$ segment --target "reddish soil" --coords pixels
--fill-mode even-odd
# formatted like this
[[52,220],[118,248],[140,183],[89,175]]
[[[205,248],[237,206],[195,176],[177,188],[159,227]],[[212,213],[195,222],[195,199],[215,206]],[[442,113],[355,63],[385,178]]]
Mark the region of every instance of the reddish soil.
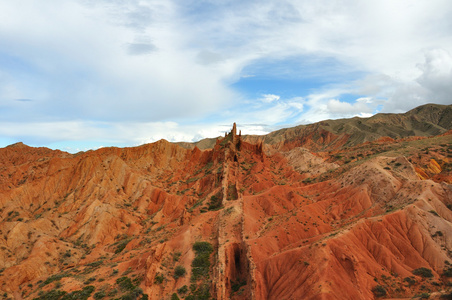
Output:
[[[92,299],[101,297],[112,298],[147,295],[149,299],[170,299],[175,293],[179,298],[214,299],[374,299],[383,294],[387,298],[408,298],[426,293],[438,298],[451,293],[452,253],[452,170],[450,161],[452,146],[450,133],[432,137],[402,139],[384,138],[346,148],[347,138],[324,131],[311,132],[297,142],[287,141],[277,147],[243,141],[234,129],[211,150],[187,149],[164,141],[133,148],[106,148],[73,155],[63,152],[17,144],[0,149],[0,288],[4,298],[19,299],[60,299],[84,291]],[[202,257],[196,245],[213,249]],[[327,151],[322,145],[329,144]]]

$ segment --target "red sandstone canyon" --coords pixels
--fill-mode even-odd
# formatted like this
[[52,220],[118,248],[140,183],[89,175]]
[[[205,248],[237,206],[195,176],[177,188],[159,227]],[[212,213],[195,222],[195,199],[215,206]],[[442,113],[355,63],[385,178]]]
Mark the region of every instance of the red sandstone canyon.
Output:
[[235,125],[225,137],[204,140],[193,144],[162,141],[131,148],[106,148],[74,154],[43,148],[35,148],[19,143],[0,149],[0,295],[5,299],[357,299],[452,299],[452,105],[427,104],[403,114],[378,114],[373,117],[331,120],[276,131],[264,136],[241,136]]

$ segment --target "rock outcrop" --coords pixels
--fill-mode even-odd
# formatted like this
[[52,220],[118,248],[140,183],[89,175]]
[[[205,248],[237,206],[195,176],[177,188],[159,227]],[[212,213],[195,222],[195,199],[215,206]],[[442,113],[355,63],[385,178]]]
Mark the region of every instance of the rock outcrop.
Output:
[[[121,298],[166,299],[173,298],[210,299],[346,299],[405,298],[428,294],[450,297],[452,272],[452,167],[450,160],[452,149],[451,133],[438,130],[439,135],[424,137],[363,139],[351,144],[348,136],[323,129],[335,122],[328,121],[296,137],[287,130],[273,140],[279,142],[271,146],[263,138],[254,140],[237,133],[236,126],[210,150],[189,149],[164,141],[132,148],[106,148],[73,155],[63,152],[17,144],[0,149],[0,289],[5,298],[20,299]],[[430,122],[443,126],[445,117],[433,107],[426,114]],[[379,116],[367,121],[379,124],[380,132],[387,132]],[[403,123],[405,119],[395,115],[391,117]],[[417,121],[415,114],[406,114]]]

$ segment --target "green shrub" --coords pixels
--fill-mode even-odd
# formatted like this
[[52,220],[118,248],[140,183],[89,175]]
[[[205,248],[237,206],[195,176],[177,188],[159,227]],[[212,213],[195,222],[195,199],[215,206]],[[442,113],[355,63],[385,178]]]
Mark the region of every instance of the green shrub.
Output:
[[171,300],[180,300],[180,299],[176,293],[173,293],[171,297]]
[[137,300],[140,295],[142,296],[141,299],[147,299],[147,294],[145,297],[142,289],[137,287],[138,288],[135,288],[131,291],[124,295],[120,298],[118,299],[125,300]]
[[163,282],[165,278],[162,274],[158,273],[155,275],[154,282],[154,283],[159,284],[163,283]]
[[119,242],[116,247],[115,252],[115,254],[117,254],[123,251],[127,245],[131,240],[131,238],[130,238]]
[[72,292],[63,296],[62,300],[87,300],[91,295],[95,289],[95,287],[93,286],[86,286],[81,290]]
[[131,279],[126,276],[124,276],[122,277],[117,279],[116,282],[119,286],[121,291],[130,291],[134,289],[135,287],[132,282]]
[[443,235],[442,231],[437,231],[431,236],[434,237],[439,236],[443,236]]
[[239,280],[235,282],[232,282],[231,280],[231,289],[234,293],[235,292],[239,291],[241,287],[246,285],[247,284],[246,280],[241,281]]
[[[210,290],[210,286],[207,284],[201,284],[193,293],[193,295],[196,297],[193,299],[200,300],[207,300],[211,298]],[[188,299],[188,296],[185,298]]]
[[429,212],[436,216],[440,216],[439,215],[435,210],[430,210]]
[[193,246],[193,250],[195,251],[196,255],[192,263],[192,272],[191,281],[195,281],[203,277],[208,277],[209,273],[210,265],[210,255],[213,251],[213,248],[211,244],[207,242],[196,242]]
[[39,297],[32,299],[35,300],[54,300],[61,299],[66,293],[65,291],[57,290],[52,290],[39,295]]
[[181,256],[181,252],[177,251],[178,252],[173,253],[173,259],[175,262],[179,261],[179,260]]
[[416,282],[417,281],[413,278],[409,277],[405,277],[403,280],[408,283],[409,286],[411,286],[415,284]]
[[105,297],[106,297],[106,295],[104,291],[102,291],[95,293],[93,296],[93,298],[97,300],[97,299],[101,299]]
[[213,248],[211,244],[207,242],[195,242],[193,245],[193,250],[197,253],[195,254],[200,254],[204,253],[211,254],[209,253],[213,252]]
[[177,292],[182,295],[182,294],[186,294],[188,292],[188,288],[187,285],[184,285],[184,286],[178,289]]
[[86,285],[87,285],[95,281],[97,279],[94,277],[92,277],[88,279],[83,283]]
[[38,286],[42,287],[51,283],[55,281],[58,281],[65,277],[69,277],[69,274],[65,273],[60,273],[62,274],[56,274],[49,277],[43,282],[39,284],[41,285]]
[[211,210],[217,210],[221,208],[222,204],[222,193],[221,191],[215,194],[216,195],[211,196],[209,205],[208,209]]
[[103,260],[98,260],[100,261],[93,262],[86,265],[86,266],[94,268],[97,268],[101,266],[104,262]]
[[377,297],[382,297],[386,295],[387,293],[385,289],[380,285],[378,285],[373,288],[372,289],[373,294]]
[[116,289],[112,289],[114,290],[110,290],[107,295],[109,297],[114,297],[118,292],[118,290]]
[[430,269],[423,267],[416,269],[411,272],[415,275],[417,275],[425,278],[429,278],[433,277],[432,271]]
[[184,267],[180,265],[176,266],[176,267],[174,271],[174,278],[177,279],[180,277],[181,277],[185,276],[186,272],[186,271],[185,267]]

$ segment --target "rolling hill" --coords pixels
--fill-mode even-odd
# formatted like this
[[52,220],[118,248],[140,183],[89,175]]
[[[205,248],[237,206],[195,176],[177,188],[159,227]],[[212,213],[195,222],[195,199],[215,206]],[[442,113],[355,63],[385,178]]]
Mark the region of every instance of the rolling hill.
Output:
[[402,114],[379,114],[367,119],[330,120],[276,131],[264,136],[240,136],[235,125],[227,136],[182,147],[164,140],[132,148],[107,148],[75,154],[44,148],[35,148],[19,143],[0,149],[0,292],[5,299],[346,299],[408,298],[427,295],[434,299],[451,299],[452,286],[452,107],[429,104]]

